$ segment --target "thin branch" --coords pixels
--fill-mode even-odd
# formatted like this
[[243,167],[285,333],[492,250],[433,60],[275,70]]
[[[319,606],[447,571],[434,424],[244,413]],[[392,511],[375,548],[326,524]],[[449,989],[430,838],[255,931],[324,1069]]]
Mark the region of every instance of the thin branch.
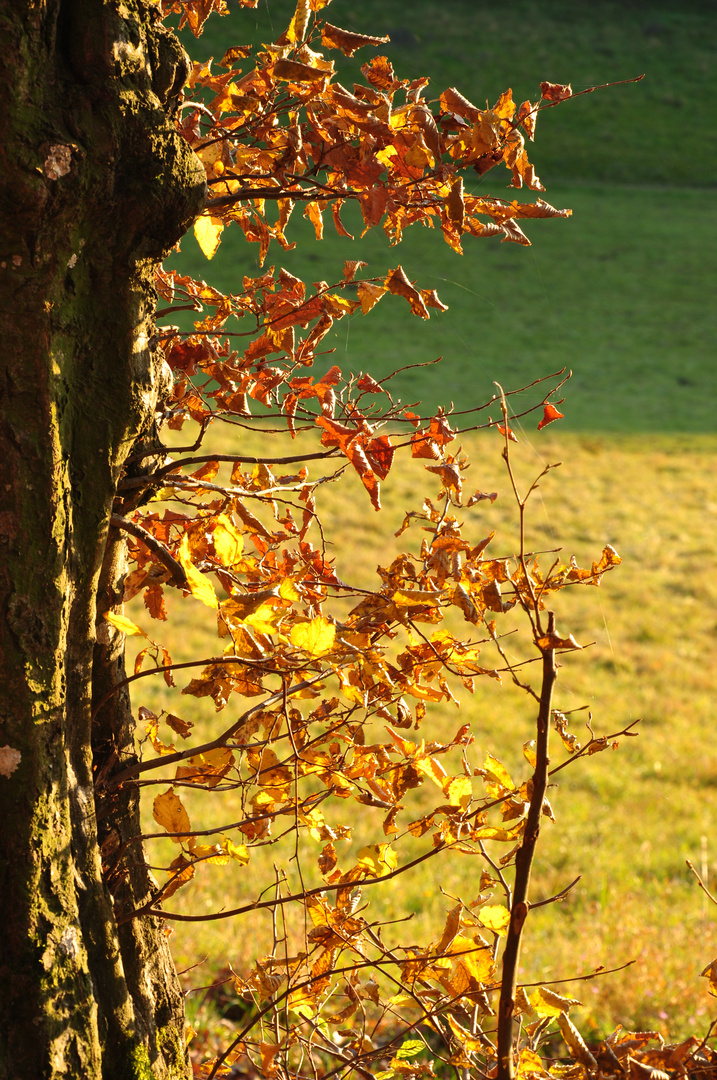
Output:
[[637,737],[638,733],[630,730],[642,721],[638,718],[619,731],[618,732],[599,737],[592,736],[590,740],[579,751],[575,751],[572,755],[559,765],[550,770],[549,774],[551,777],[584,756],[590,755],[591,750],[596,744],[605,740],[605,745],[615,739],[622,737]]
[[[533,788],[522,841],[516,855],[514,887],[510,921],[503,955],[501,987],[498,1015],[497,1042],[498,1055],[497,1080],[514,1080],[514,1034],[513,1030],[518,966],[523,929],[529,908],[529,890],[531,871],[540,829],[540,824],[548,778],[550,721],[552,712],[552,698],[557,675],[554,649],[541,649],[543,670],[539,707],[536,728],[536,763],[533,775]],[[548,635],[555,633],[555,617],[553,612],[548,612]]]
[[578,875],[570,884],[560,891],[552,896],[543,900],[535,902],[531,902],[529,906],[531,910],[557,902],[562,902],[568,894],[581,879],[581,875]]
[[224,746],[227,740],[233,736],[253,714],[259,712],[284,699],[285,693],[290,697],[326,677],[327,672],[322,672],[312,678],[272,694],[257,705],[248,710],[224,732],[215,739],[196,747],[194,747],[142,763],[138,762],[111,777],[111,783],[115,785],[136,777],[145,772],[173,764]]
[[[401,866],[379,877],[367,878],[352,883],[348,882],[327,883],[303,892],[292,894],[282,898],[280,903],[285,904],[299,900],[303,901],[308,897],[347,888],[351,883],[363,887],[387,882],[412,869],[443,851],[450,850],[450,846],[442,843]],[[186,915],[174,912],[169,912],[147,905],[137,909],[126,916],[125,921],[143,915],[156,916],[163,919],[184,922],[196,922],[215,921],[237,916],[262,909],[277,904],[276,900],[249,903],[237,908],[205,915]],[[256,707],[264,708],[264,705]]]
[[[110,524],[113,528],[124,531],[134,536],[144,544],[170,572],[172,584],[182,589],[188,589],[188,584],[185,572],[182,566],[160,542],[149,532],[140,525],[128,519],[113,513],[110,518]],[[104,698],[100,704],[104,704]]]
[[717,899],[709,890],[691,862],[691,860],[687,859],[686,864],[697,880],[699,886],[713,904],[717,905]]
[[94,707],[91,715],[93,719],[108,700],[121,689],[142,678],[149,677],[156,674],[164,674],[168,672],[212,664],[233,664],[237,663],[263,671],[268,675],[278,673],[268,668],[264,663],[239,656],[225,656],[212,657],[191,661],[172,663],[140,671],[117,682],[99,701]]
[[[627,962],[617,967],[611,969],[599,968],[590,973],[583,975],[577,975],[555,980],[554,979],[548,980],[550,986],[582,981],[588,981],[622,971],[637,963],[636,959]],[[522,989],[526,989],[547,985],[544,979],[543,982],[525,983],[519,984]]]

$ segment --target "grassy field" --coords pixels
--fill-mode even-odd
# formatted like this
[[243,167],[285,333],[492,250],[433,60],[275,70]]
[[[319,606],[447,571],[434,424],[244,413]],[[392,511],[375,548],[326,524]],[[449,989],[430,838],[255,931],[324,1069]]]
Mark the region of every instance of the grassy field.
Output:
[[[545,828],[533,895],[551,895],[581,873],[582,879],[565,904],[535,913],[523,961],[523,977],[528,981],[556,979],[637,959],[630,972],[571,988],[586,1005],[580,1022],[590,1035],[620,1022],[629,1027],[655,1026],[675,1038],[700,1027],[711,1006],[698,974],[717,947],[714,919],[684,864],[686,857],[717,872],[714,826],[717,809],[717,760],[710,735],[717,634],[714,612],[717,506],[711,484],[717,446],[710,440],[663,438],[648,448],[639,440],[576,436],[526,436],[517,458],[521,475],[528,479],[548,461],[563,460],[563,466],[542,484],[530,516],[528,543],[540,547],[557,546],[587,562],[609,541],[625,559],[599,590],[583,589],[560,598],[559,626],[593,647],[565,661],[558,704],[567,710],[588,704],[600,732],[614,732],[641,716],[640,737],[565,771],[551,796],[558,822]],[[415,468],[404,468],[386,483],[386,512],[374,518],[356,479],[330,488],[322,510],[328,535],[340,538],[335,554],[340,575],[370,586],[377,561],[385,565],[399,545],[392,533],[426,481]],[[520,746],[530,735],[534,711],[513,689],[490,684],[462,697],[459,721],[454,708],[432,708],[422,732],[428,739],[470,721],[476,736],[475,763],[488,748],[521,776]],[[470,900],[476,871],[473,861],[443,856],[377,896],[370,914],[391,918],[414,911],[412,938],[425,944],[435,936],[449,904],[439,887]],[[211,958],[192,978],[202,986],[223,962],[242,970],[269,927],[260,917],[175,928],[175,951],[180,968]],[[215,867],[167,905],[174,910],[208,912],[246,902],[258,885],[272,879],[276,860],[293,873],[287,851],[255,851],[250,871]],[[467,443],[474,461],[475,483],[501,494],[493,507],[469,510],[478,536],[496,527],[496,552],[514,549],[515,515],[499,459],[498,440],[474,435]],[[202,637],[200,605],[190,599],[176,603],[170,638],[157,623],[153,629],[179,659],[213,654],[212,628]],[[147,680],[135,702],[165,708],[198,723],[200,737],[227,725],[204,701],[164,695],[159,682]],[[212,795],[204,808],[198,795],[194,815],[214,825],[241,816]],[[379,822],[363,809],[354,824],[360,840],[374,840]],[[138,603],[133,614],[145,627],[148,620]]]
[[[555,206],[572,208],[572,219],[529,222],[530,249],[494,241],[466,241],[464,257],[456,256],[433,231],[414,226],[397,249],[391,249],[380,229],[352,243],[331,234],[319,244],[297,208],[288,231],[298,248],[286,254],[271,248],[267,263],[278,262],[306,280],[340,281],[345,257],[366,260],[369,274],[381,275],[399,263],[422,287],[435,288],[450,308],[419,331],[403,300],[388,297],[366,320],[360,315],[340,321],[326,344],[337,351],[329,361],[383,375],[399,367],[444,357],[442,365],[415,370],[393,384],[404,401],[422,400],[427,406],[483,398],[495,378],[514,386],[563,366],[575,372],[565,426],[570,431],[633,432],[712,431],[717,378],[713,357],[715,310],[706,299],[717,274],[717,210],[711,186],[717,176],[717,136],[708,112],[714,81],[707,57],[717,42],[717,10],[699,3],[632,5],[516,2],[507,21],[486,3],[422,0],[413,5],[409,26],[403,4],[334,0],[330,18],[347,28],[394,35],[388,50],[400,74],[430,74],[432,92],[454,84],[479,104],[512,84],[516,98],[537,94],[540,78],[573,81],[575,88],[646,73],[641,83],[609,88],[548,111],[541,119],[531,156]],[[242,10],[224,20],[209,20],[203,38],[186,40],[196,56],[221,56],[229,40],[267,41],[282,29],[293,10],[293,0],[262,0],[257,12]],[[238,229],[229,231],[210,265],[189,236],[172,264],[229,292],[244,275],[258,272],[256,247],[247,245]],[[496,167],[478,185],[496,195],[507,194],[508,172]],[[340,59],[342,77],[350,86],[359,66]],[[350,206],[342,214],[351,231],[361,233]]]
[[[404,366],[444,358],[439,366],[413,370],[393,381],[394,391],[406,402],[421,400],[425,406],[482,401],[491,393],[493,378],[513,387],[565,366],[575,372],[565,416],[567,431],[636,432],[713,432],[717,377],[714,361],[715,308],[705,300],[705,290],[717,275],[717,205],[711,192],[658,190],[585,185],[548,191],[556,206],[573,208],[573,219],[530,222],[531,248],[491,241],[466,241],[464,257],[457,256],[432,230],[414,228],[394,251],[376,229],[362,241],[318,244],[300,219],[289,235],[298,240],[297,251],[282,255],[281,264],[306,280],[340,281],[345,257],[368,261],[368,274],[382,274],[399,263],[421,287],[435,288],[449,309],[420,327],[401,298],[387,296],[366,319],[360,314],[342,319],[325,343],[336,351],[328,360],[355,371],[368,369],[378,378]],[[229,233],[211,265],[205,261],[192,238],[184,240],[185,252],[176,264],[230,292],[240,274],[256,272],[247,262],[255,256],[239,232]]]
[[[567,902],[534,913],[523,961],[523,978],[548,981],[636,959],[629,971],[569,988],[586,1004],[577,1019],[586,1036],[624,1026],[658,1027],[671,1039],[704,1029],[716,1010],[698,973],[717,953],[715,915],[684,866],[686,857],[717,881],[717,755],[712,734],[717,642],[715,567],[717,560],[714,311],[717,139],[710,110],[714,85],[710,56],[717,44],[717,12],[711,3],[623,3],[514,0],[508,14],[484,2],[415,0],[410,9],[395,0],[335,0],[327,16],[348,29],[393,35],[388,51],[400,75],[430,74],[433,88],[456,85],[478,104],[512,84],[516,97],[534,95],[539,80],[572,81],[574,89],[646,72],[645,81],[588,96],[541,116],[533,158],[554,205],[574,208],[571,220],[531,223],[532,249],[476,241],[460,259],[428,230],[416,230],[393,252],[376,230],[362,241],[315,243],[301,219],[289,229],[298,251],[268,256],[308,280],[338,280],[344,258],[364,258],[376,275],[400,262],[422,287],[435,287],[451,309],[422,326],[389,297],[365,320],[358,316],[337,324],[330,361],[379,376],[404,365],[444,357],[442,365],[412,371],[399,388],[404,401],[473,403],[490,395],[495,377],[509,387],[565,365],[573,370],[563,422],[542,435],[521,431],[520,470],[531,477],[546,460],[564,462],[542,485],[529,519],[532,542],[591,560],[609,541],[625,560],[600,591],[585,589],[563,597],[559,626],[593,647],[565,662],[560,691],[564,708],[590,705],[600,731],[616,731],[641,716],[640,737],[563,772],[551,796],[558,823],[544,830],[534,895],[549,895],[583,874]],[[341,572],[369,583],[378,561],[385,565],[398,542],[392,535],[422,479],[410,468],[396,471],[385,486],[385,514],[375,518],[356,479],[328,488],[323,512]],[[221,965],[246,966],[267,926],[253,919],[176,928],[173,940],[179,968],[202,964],[187,978],[205,985]],[[470,898],[474,865],[443,860],[384,894],[384,917],[413,910],[415,941],[429,942],[450,904],[438,888]],[[515,769],[533,718],[521,697],[490,684],[462,702],[460,720],[473,723],[479,752],[490,749]],[[469,510],[477,528],[496,528],[502,551],[514,548],[515,519],[495,439],[471,434],[462,440],[474,462],[474,486],[502,492],[495,506]],[[269,40],[284,28],[294,0],[261,0],[259,9],[210,22],[194,53],[219,55],[234,41]],[[257,881],[272,876],[272,849],[247,872],[216,867],[171,902],[177,908],[212,911],[252,896]],[[229,230],[211,266],[188,237],[175,265],[228,290],[256,268],[255,251]],[[166,640],[176,660],[215,652],[191,599],[174,603],[177,620]],[[205,701],[175,697],[171,709],[210,732],[218,721]],[[457,725],[455,710],[436,709],[426,722],[426,735]],[[160,687],[147,680],[135,704],[170,708]],[[502,195],[508,176],[494,171],[482,183]],[[133,615],[145,627],[148,620],[139,603]]]

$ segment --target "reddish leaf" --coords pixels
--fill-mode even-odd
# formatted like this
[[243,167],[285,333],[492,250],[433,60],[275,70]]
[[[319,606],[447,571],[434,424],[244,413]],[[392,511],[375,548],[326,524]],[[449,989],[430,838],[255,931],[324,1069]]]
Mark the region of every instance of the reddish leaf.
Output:
[[573,92],[570,84],[556,84],[545,81],[540,83],[541,95],[542,99],[557,102],[571,97]]
[[322,43],[325,47],[338,49],[343,52],[346,56],[351,57],[359,48],[369,45],[377,45],[389,42],[389,37],[376,37],[350,32],[326,23],[322,29]]
[[422,296],[409,281],[402,267],[399,266],[386,277],[385,284],[391,293],[402,296],[408,301],[414,314],[425,319],[429,319],[429,314]]
[[537,428],[539,430],[556,420],[563,418],[565,416],[551,403],[547,403],[544,407],[544,412],[542,420],[538,423]]

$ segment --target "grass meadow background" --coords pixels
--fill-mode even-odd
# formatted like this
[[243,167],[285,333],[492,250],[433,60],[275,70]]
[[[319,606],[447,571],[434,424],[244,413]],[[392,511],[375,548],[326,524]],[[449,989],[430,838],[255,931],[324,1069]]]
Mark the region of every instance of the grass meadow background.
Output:
[[[601,90],[541,114],[531,157],[554,205],[574,209],[569,220],[527,222],[532,248],[475,240],[458,258],[432,230],[413,228],[395,251],[376,230],[360,242],[329,238],[318,245],[297,210],[287,233],[298,249],[267,258],[308,280],[340,280],[344,258],[363,258],[375,275],[400,262],[421,287],[435,287],[450,310],[421,325],[398,298],[388,297],[365,320],[360,315],[337,323],[328,362],[381,377],[404,365],[444,359],[394,380],[392,393],[430,408],[453,401],[460,408],[491,396],[494,378],[509,388],[566,365],[575,375],[566,388],[565,420],[542,433],[520,430],[516,461],[523,477],[532,477],[550,460],[564,463],[543,482],[530,508],[529,544],[562,549],[588,562],[611,542],[625,560],[600,588],[574,591],[559,606],[559,626],[593,647],[564,661],[559,707],[590,706],[599,731],[612,732],[641,716],[640,737],[565,771],[551,796],[558,824],[545,826],[533,892],[539,898],[584,875],[566,902],[531,914],[521,976],[528,982],[555,980],[636,959],[628,971],[567,988],[585,1003],[577,1019],[587,1037],[625,1027],[658,1027],[672,1040],[705,1028],[717,1009],[698,973],[717,953],[716,914],[684,866],[690,857],[711,883],[717,878],[717,757],[714,720],[717,661],[717,553],[715,316],[717,131],[713,115],[717,14],[714,3],[512,1],[508,6],[465,0],[335,0],[325,15],[348,30],[392,35],[391,45],[357,54],[359,62],[385,51],[401,77],[431,76],[430,97],[452,84],[480,106],[511,85],[516,99],[537,98],[539,81],[571,82],[574,89],[646,73],[643,82]],[[377,563],[385,565],[399,545],[392,533],[426,481],[414,465],[394,472],[384,487],[384,514],[374,516],[356,478],[326,489],[322,510],[340,573],[369,584]],[[518,768],[520,746],[530,735],[533,711],[510,688],[489,685],[462,700],[460,714],[445,707],[428,715],[423,734],[472,721],[479,746]],[[417,943],[435,939],[450,904],[438,887],[469,899],[475,863],[439,857],[418,873],[399,879],[370,910],[391,917],[410,909]],[[229,962],[237,971],[250,962],[267,925],[251,917],[222,923],[174,924],[175,957],[193,985],[206,985]],[[473,434],[462,440],[474,463],[470,483],[501,495],[466,512],[478,536],[497,528],[496,552],[515,547],[515,513],[501,468],[498,436]],[[282,0],[260,0],[259,9],[211,20],[192,53],[219,58],[230,44],[273,40],[284,28],[295,6]],[[273,875],[271,850],[246,870],[215,867],[166,905],[176,910],[213,911],[253,897],[262,873]],[[190,235],[172,265],[235,292],[243,275],[257,273],[256,249],[228,229],[216,258],[208,265]],[[175,661],[216,651],[191,598],[172,603],[177,623],[151,626],[139,603],[133,617],[171,648]],[[149,679],[134,702],[175,712],[209,732],[226,719],[193,698],[169,698]],[[507,194],[508,173],[495,169],[476,186],[497,195]],[[266,446],[259,436],[242,435],[247,454]],[[358,67],[347,62],[341,81],[350,85]],[[365,826],[372,840],[378,827],[367,811]]]

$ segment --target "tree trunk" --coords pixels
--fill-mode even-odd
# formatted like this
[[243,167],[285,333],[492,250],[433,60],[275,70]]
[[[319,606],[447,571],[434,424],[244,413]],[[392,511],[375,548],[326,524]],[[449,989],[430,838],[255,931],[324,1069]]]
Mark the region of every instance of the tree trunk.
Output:
[[0,375],[0,861],[0,1077],[21,1080],[156,1078],[188,1076],[181,995],[160,921],[120,919],[146,897],[153,884],[139,844],[125,843],[140,832],[134,793],[95,797],[94,779],[132,758],[133,726],[127,693],[117,692],[92,720],[92,704],[123,676],[123,641],[100,616],[115,600],[124,562],[121,541],[108,524],[121,467],[137,439],[151,430],[167,367],[154,345],[154,268],[200,210],[206,192],[202,166],[177,135],[171,114],[188,69],[182,49],[159,23],[155,4],[145,0],[0,0],[0,317],[2,328]]

